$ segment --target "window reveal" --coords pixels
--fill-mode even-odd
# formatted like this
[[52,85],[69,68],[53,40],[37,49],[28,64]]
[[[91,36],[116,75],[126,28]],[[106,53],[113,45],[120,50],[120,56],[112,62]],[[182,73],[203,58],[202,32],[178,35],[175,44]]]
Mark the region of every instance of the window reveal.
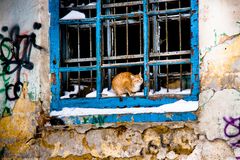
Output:
[[[60,29],[59,34],[60,40],[59,69],[59,95],[58,99],[63,100],[62,105],[67,105],[66,99],[74,99],[74,105],[79,104],[82,106],[90,101],[91,98],[104,99],[115,97],[118,102],[119,100],[111,89],[111,82],[114,76],[119,73],[127,71],[136,74],[141,72],[144,79],[144,83],[141,88],[142,89],[133,96],[142,99],[138,102],[129,104],[124,98],[119,103],[123,102],[123,106],[141,106],[142,100],[146,100],[145,107],[148,103],[149,106],[171,102],[171,100],[161,100],[165,97],[170,98],[183,98],[197,100],[198,88],[198,63],[198,56],[197,47],[191,36],[193,27],[193,20],[192,20],[194,1],[167,0],[131,1],[124,0],[118,1],[112,0],[98,1],[95,3],[90,0],[81,1],[73,0],[63,1],[59,2],[60,8],[59,16]],[[75,20],[71,19],[65,20],[60,19],[72,11],[70,10],[75,10],[84,14],[85,18]],[[107,104],[99,104],[100,108],[108,106]],[[126,94],[126,99],[134,100]],[[149,103],[149,101],[154,100],[154,103]],[[80,99],[80,104],[76,99]],[[90,102],[87,106],[91,106]]]

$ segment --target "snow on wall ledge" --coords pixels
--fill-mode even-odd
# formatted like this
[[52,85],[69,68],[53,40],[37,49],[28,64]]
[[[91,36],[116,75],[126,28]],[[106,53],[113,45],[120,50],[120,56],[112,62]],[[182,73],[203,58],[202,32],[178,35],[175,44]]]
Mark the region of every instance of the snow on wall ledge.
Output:
[[118,109],[120,108],[112,109],[106,109],[86,108],[63,108],[63,110],[59,111],[52,111],[50,114],[50,116],[66,117],[73,116],[78,116],[97,115],[105,115],[124,114],[134,114],[153,113],[165,113],[184,112],[190,112],[197,111],[198,107],[198,101],[190,101],[181,100],[174,102],[174,103],[162,105],[158,107],[144,108],[128,108]]

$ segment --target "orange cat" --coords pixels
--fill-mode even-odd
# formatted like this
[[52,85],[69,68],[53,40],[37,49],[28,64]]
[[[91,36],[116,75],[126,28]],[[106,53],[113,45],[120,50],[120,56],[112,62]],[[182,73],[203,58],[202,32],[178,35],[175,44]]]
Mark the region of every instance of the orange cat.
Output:
[[143,82],[143,80],[141,74],[142,73],[140,73],[136,75],[131,74],[133,73],[127,72],[122,72],[114,77],[112,81],[112,88],[114,92],[115,92],[117,96],[121,96],[126,93],[128,93],[130,97],[132,94],[132,93],[136,92],[140,90],[140,87]]

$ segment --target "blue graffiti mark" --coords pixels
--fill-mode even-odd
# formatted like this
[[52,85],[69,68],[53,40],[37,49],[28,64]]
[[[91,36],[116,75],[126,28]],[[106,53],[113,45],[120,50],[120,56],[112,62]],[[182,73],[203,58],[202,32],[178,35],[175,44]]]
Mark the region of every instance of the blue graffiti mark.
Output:
[[103,126],[105,122],[106,116],[100,115],[96,115],[98,116],[89,116],[83,117],[83,122],[81,123],[85,124],[89,123],[94,124],[98,124],[99,126]]

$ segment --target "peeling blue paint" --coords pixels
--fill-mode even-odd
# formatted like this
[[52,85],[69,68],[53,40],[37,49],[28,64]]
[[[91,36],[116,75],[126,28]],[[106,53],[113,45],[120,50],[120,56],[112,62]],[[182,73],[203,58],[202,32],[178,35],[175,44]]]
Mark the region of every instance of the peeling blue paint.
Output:
[[194,113],[190,112],[186,112],[184,113],[174,113],[158,114],[154,113],[150,114],[135,114],[115,115],[105,115],[85,116],[77,116],[63,117],[62,119],[65,123],[66,125],[81,124],[93,124],[97,125],[102,126],[106,123],[128,122],[140,123],[143,122],[165,122],[184,121],[193,121],[197,120],[197,116]]
[[60,92],[60,81],[59,72],[60,52],[60,44],[59,46],[60,41],[59,20],[59,0],[49,0],[50,21],[50,26],[49,31],[50,37],[49,35],[50,41],[50,73],[55,75],[55,82],[51,84],[52,101],[51,106],[50,105],[51,110],[55,110],[59,108]]
[[97,78],[96,82],[97,90],[97,98],[101,98],[102,84],[102,77],[101,62],[102,64],[101,59],[101,18],[100,20],[101,12],[101,0],[97,0],[96,7],[97,16],[96,19],[96,56],[97,60],[96,64],[97,70]]
[[147,7],[148,5],[147,0],[143,0],[143,24],[144,38],[143,36],[144,40],[144,95],[147,99],[149,91],[149,63],[148,65],[149,57],[149,53],[148,49],[149,51],[148,44],[149,46],[148,37],[149,32],[148,27],[148,17],[147,13],[148,11],[148,7]]
[[180,99],[183,99],[187,101],[197,101],[199,97],[194,96],[184,95],[177,95],[180,97],[176,98],[172,98],[170,95],[169,97],[165,96],[160,98],[151,99],[147,99],[144,97],[124,97],[120,98],[116,97],[108,98],[100,98],[102,99],[94,98],[89,98],[69,99],[63,99],[59,101],[59,107],[55,110],[62,110],[63,107],[74,108],[78,106],[84,108],[120,108],[139,107],[156,107],[164,104],[173,103]]
[[191,91],[191,95],[197,97],[198,97],[199,92],[200,88],[199,83],[200,83],[199,70],[199,31],[198,14],[198,0],[191,0],[191,13],[192,11],[191,20],[191,48],[193,52],[191,57],[192,71],[191,79],[192,85],[193,86]]

